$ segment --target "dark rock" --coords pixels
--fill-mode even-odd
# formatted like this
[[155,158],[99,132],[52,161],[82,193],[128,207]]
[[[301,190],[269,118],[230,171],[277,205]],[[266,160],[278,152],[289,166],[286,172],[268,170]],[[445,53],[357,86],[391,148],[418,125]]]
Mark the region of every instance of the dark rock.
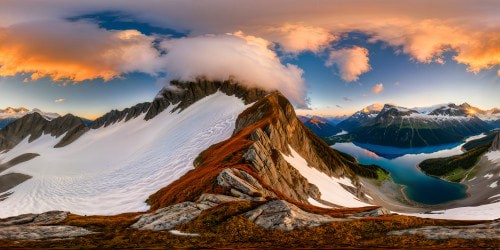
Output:
[[147,113],[145,119],[149,120],[153,118],[171,105],[176,105],[172,112],[179,110],[181,111],[197,101],[205,97],[220,91],[228,95],[233,95],[244,100],[244,104],[249,104],[261,99],[269,93],[269,92],[256,88],[250,88],[229,80],[227,81],[209,81],[200,77],[196,82],[186,82],[172,81],[169,87],[165,88],[160,92],[152,103],[150,108]]
[[97,119],[90,124],[90,129],[97,129],[102,127],[106,127],[112,124],[122,121],[128,121],[131,119],[135,118],[144,113],[147,112],[151,105],[150,101],[149,102],[141,103],[134,106],[130,108],[127,108],[121,111],[113,110],[107,113],[101,117]]
[[74,116],[70,114],[50,120],[48,120],[38,113],[36,112],[23,116],[0,131],[0,151],[9,150],[16,146],[19,143],[27,137],[30,143],[45,134],[50,134],[50,135],[58,138],[64,135],[64,136],[54,147],[62,147],[69,144],[80,137],[84,133],[88,130],[88,128],[79,117]]

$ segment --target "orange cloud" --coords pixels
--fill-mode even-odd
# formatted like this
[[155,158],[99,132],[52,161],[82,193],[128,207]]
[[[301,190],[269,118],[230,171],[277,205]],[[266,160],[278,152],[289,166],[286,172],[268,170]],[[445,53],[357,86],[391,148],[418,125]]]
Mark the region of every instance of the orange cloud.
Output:
[[27,73],[31,75],[26,80],[37,80],[44,77],[49,77],[56,81],[68,81],[77,82],[101,78],[107,81],[117,77],[124,73],[138,71],[154,75],[158,70],[155,66],[159,59],[159,53],[153,46],[154,37],[148,37],[135,30],[111,31],[100,29],[96,25],[84,22],[47,21],[41,22],[23,23],[0,29],[0,76],[13,76],[19,73]]
[[342,79],[349,82],[358,80],[360,75],[367,72],[371,70],[369,63],[368,50],[365,48],[354,46],[355,47],[331,51],[328,59],[325,65],[327,66],[331,66],[335,64],[338,68]]
[[319,52],[324,49],[333,41],[337,39],[337,37],[333,35],[326,29],[318,27],[296,24],[290,24],[289,23],[277,28],[271,28],[267,34],[268,38],[271,40],[279,43],[285,52],[290,53],[299,53],[305,51]]
[[378,83],[380,84],[376,84],[371,90],[372,93],[375,94],[379,94],[383,89],[384,88],[382,83]]

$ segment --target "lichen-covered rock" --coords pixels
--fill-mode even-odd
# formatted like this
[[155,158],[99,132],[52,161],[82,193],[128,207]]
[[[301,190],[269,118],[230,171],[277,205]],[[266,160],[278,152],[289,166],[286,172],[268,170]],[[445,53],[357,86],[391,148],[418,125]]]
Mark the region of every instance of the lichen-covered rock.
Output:
[[232,194],[236,196],[244,199],[253,200],[257,200],[261,201],[265,200],[265,197],[277,197],[274,193],[266,189],[261,185],[259,181],[252,176],[246,172],[241,170],[232,168],[229,168],[224,170],[218,175],[217,179],[220,186],[226,187],[230,187]]
[[0,227],[15,226],[32,226],[51,225],[59,223],[66,219],[70,212],[60,211],[50,211],[45,213],[37,214],[25,214],[17,216],[0,219]]
[[199,215],[203,211],[213,206],[210,204],[199,203],[199,204],[192,202],[185,202],[177,204],[158,210],[151,214],[146,214],[140,216],[138,221],[130,227],[142,230],[152,230],[156,231],[167,230],[171,229],[178,225],[186,223],[190,221]]
[[431,226],[419,228],[415,228],[404,230],[392,231],[387,234],[392,235],[400,236],[403,235],[422,235],[429,239],[433,239],[438,240],[454,238],[471,239],[500,239],[500,222],[498,219],[497,221],[467,226]]
[[139,220],[130,227],[142,230],[150,230],[159,231],[171,229],[179,225],[184,224],[194,219],[203,211],[225,202],[238,201],[243,201],[243,199],[222,195],[206,194],[202,194],[197,203],[193,202],[184,202],[160,209],[155,212],[139,216]]
[[199,203],[206,203],[204,204],[212,203],[213,205],[217,205],[228,202],[241,201],[245,201],[245,199],[228,196],[215,194],[202,194],[198,200],[196,201]]
[[375,217],[384,215],[388,215],[391,214],[391,211],[382,207],[368,211],[359,213],[352,215],[352,217]]
[[296,206],[286,201],[280,200],[276,201],[272,201],[260,206],[256,209],[249,211],[245,215],[249,220],[262,227],[268,229],[290,230],[298,228],[311,227],[315,227],[328,222],[337,221],[347,221],[347,219],[342,219],[334,218],[329,216],[309,213],[302,210]]
[[50,238],[68,238],[82,236],[95,233],[86,229],[78,227],[61,225],[55,225],[66,219],[70,212],[58,211],[51,211],[40,214],[27,214],[0,219],[0,239],[23,240],[36,240]]
[[0,239],[23,240],[36,240],[50,238],[69,238],[83,236],[95,233],[83,228],[71,226],[9,226],[7,227],[0,227]]

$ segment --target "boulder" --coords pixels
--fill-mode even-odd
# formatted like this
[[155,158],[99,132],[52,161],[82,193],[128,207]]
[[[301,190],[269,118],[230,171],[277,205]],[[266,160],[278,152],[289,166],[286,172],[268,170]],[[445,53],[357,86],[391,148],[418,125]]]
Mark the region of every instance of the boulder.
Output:
[[169,230],[179,225],[187,223],[195,218],[205,210],[216,206],[222,203],[234,201],[245,201],[242,199],[228,196],[211,194],[203,194],[196,203],[194,202],[184,202],[160,209],[153,213],[146,214],[139,216],[139,220],[130,227],[141,230],[152,230],[156,231]]
[[284,200],[278,200],[276,201],[272,201],[260,206],[256,209],[249,211],[245,215],[249,220],[262,227],[267,229],[290,230],[307,227],[315,227],[325,223],[336,221],[348,221],[348,219],[342,219],[334,218],[329,216],[310,213],[302,210],[296,206]]

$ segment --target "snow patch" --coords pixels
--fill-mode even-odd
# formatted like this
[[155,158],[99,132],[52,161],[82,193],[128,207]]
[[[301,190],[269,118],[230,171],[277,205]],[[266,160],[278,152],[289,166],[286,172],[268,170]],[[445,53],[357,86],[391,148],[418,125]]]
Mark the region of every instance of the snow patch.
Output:
[[299,155],[293,148],[289,147],[291,154],[290,156],[282,154],[286,161],[299,171],[299,173],[303,176],[312,184],[317,186],[321,193],[321,199],[344,207],[358,207],[371,206],[371,205],[360,201],[358,198],[345,189],[342,185],[352,187],[354,188],[354,186],[349,178],[343,177],[341,178],[331,177],[315,168],[309,166],[306,160]]
[[488,174],[484,175],[484,178],[491,179],[493,176],[493,174]]
[[457,220],[494,220],[500,218],[500,202],[494,203],[472,207],[463,207],[445,210],[439,211],[433,211],[433,213],[423,214],[406,214],[408,215],[420,217],[425,218],[446,219]]
[[168,232],[174,235],[183,236],[187,236],[196,237],[200,236],[199,234],[191,233],[185,233],[178,230],[171,230]]
[[324,208],[331,208],[331,207],[321,203],[314,199],[315,198],[309,197],[308,200],[309,203],[314,206]]
[[342,130],[342,131],[334,135],[335,136],[339,136],[344,135],[350,133],[348,131]]
[[497,151],[492,151],[485,154],[485,155],[490,162],[491,160],[491,162],[496,164],[500,164],[500,150],[495,150]]
[[497,181],[493,182],[493,183],[489,185],[489,187],[494,188],[496,188],[498,184],[498,181]]
[[88,131],[73,143],[62,148],[53,148],[59,140],[49,135],[45,135],[31,143],[25,140],[13,149],[0,155],[0,162],[5,162],[27,152],[40,154],[40,156],[6,170],[2,174],[15,172],[29,175],[33,177],[8,191],[14,193],[0,204],[0,217],[13,216],[28,213],[40,213],[52,210],[61,210],[84,215],[108,215],[139,211],[146,211],[150,208],[145,202],[150,195],[176,180],[193,168],[193,160],[204,150],[214,144],[227,139],[232,135],[238,115],[248,107],[240,99],[217,92],[198,101],[181,112],[171,113],[174,104],[150,121],[144,121],[144,114],[134,119],[119,122],[107,127]]

